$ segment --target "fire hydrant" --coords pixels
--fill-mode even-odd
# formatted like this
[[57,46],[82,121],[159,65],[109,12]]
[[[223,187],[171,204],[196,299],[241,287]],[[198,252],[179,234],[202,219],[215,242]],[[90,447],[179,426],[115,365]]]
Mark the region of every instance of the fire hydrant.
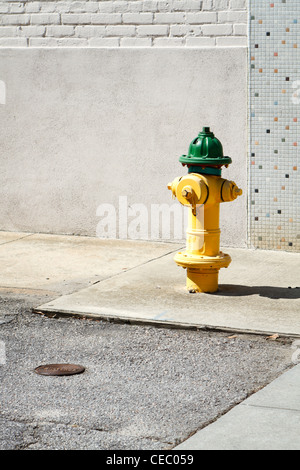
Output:
[[220,230],[219,225],[220,203],[232,201],[242,194],[242,190],[238,188],[236,184],[221,177],[221,169],[224,164],[226,168],[232,162],[231,158],[223,155],[223,148],[221,142],[214,136],[209,127],[204,127],[202,132],[190,143],[188,155],[182,155],[179,159],[183,166],[188,166],[188,175],[176,178],[168,187],[181,204],[189,207],[189,214],[186,244],[186,250],[177,253],[174,259],[177,264],[187,270],[187,279],[186,286],[190,293],[203,292],[212,293],[218,291],[218,276],[220,268],[228,267],[231,261],[231,256],[220,251]]

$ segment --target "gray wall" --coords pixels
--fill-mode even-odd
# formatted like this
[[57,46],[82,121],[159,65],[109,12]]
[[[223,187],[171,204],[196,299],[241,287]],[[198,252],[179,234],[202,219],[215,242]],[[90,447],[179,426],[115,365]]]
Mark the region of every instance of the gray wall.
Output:
[[128,204],[143,203],[149,208],[151,203],[173,203],[166,185],[172,178],[187,173],[178,162],[179,155],[187,152],[189,144],[203,126],[210,126],[223,144],[225,154],[232,156],[233,164],[223,171],[223,176],[234,180],[244,191],[244,196],[235,202],[222,205],[221,216],[222,244],[232,246],[245,246],[247,238],[247,49],[243,47],[217,49],[213,48],[193,49],[186,48],[96,49],[0,49],[0,79],[6,83],[6,105],[0,105],[1,128],[0,132],[1,186],[0,229],[95,236],[99,219],[96,215],[97,207],[104,202],[118,206],[119,195],[128,196]]

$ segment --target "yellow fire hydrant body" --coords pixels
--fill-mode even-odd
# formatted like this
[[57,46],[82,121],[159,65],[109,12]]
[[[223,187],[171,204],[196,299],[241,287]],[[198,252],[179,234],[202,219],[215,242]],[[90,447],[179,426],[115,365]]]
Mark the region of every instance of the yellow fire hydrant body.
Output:
[[189,214],[187,233],[186,248],[185,252],[178,252],[174,259],[177,264],[187,269],[187,289],[191,292],[207,292],[212,293],[218,291],[218,275],[220,268],[229,266],[231,259],[229,255],[220,252],[220,229],[219,225],[220,203],[232,201],[242,194],[242,190],[238,188],[234,182],[222,178],[220,169],[223,164],[228,165],[232,160],[228,157],[224,157],[221,144],[214,136],[208,128],[204,128],[198,139],[190,145],[190,156],[182,156],[180,160],[183,164],[187,164],[191,172],[187,175],[174,180],[168,187],[181,204],[188,206]]

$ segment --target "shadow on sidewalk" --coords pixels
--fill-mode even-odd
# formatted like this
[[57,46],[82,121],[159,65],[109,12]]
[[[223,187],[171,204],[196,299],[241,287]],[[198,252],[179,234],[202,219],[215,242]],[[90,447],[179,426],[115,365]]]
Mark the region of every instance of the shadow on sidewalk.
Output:
[[272,299],[300,299],[300,287],[289,287],[285,288],[281,287],[261,286],[249,286],[239,285],[225,284],[219,286],[218,292],[209,295],[228,296],[237,297],[241,296],[258,295],[262,297],[266,297]]

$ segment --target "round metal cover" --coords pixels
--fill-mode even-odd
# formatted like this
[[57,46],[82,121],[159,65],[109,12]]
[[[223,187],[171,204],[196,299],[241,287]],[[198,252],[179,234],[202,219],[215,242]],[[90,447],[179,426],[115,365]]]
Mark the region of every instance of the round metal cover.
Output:
[[52,376],[56,376],[73,375],[82,373],[86,370],[85,369],[84,367],[80,365],[70,364],[49,364],[45,365],[42,365],[36,368],[35,372],[40,375]]

